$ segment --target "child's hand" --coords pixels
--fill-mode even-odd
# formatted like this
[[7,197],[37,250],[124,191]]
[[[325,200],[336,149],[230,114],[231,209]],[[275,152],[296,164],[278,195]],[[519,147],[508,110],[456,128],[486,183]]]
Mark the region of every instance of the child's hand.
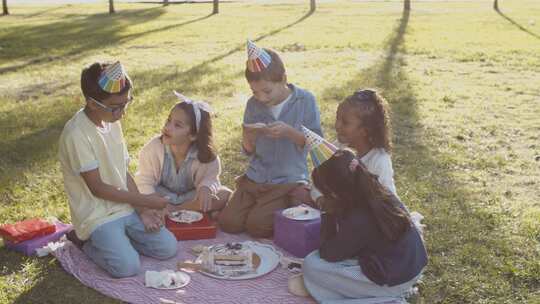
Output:
[[166,208],[168,203],[169,203],[169,198],[167,197],[162,197],[154,193],[154,194],[145,195],[145,197],[147,201],[147,208],[155,209],[159,209],[160,210]]
[[255,144],[257,136],[261,133],[264,133],[265,128],[253,128],[248,126],[247,127],[245,123],[243,126],[242,138],[242,142],[244,150],[249,154],[254,152],[255,148]]
[[162,213],[159,211],[148,209],[143,210],[139,215],[144,225],[147,232],[155,232],[159,231],[163,223],[162,220]]
[[206,212],[210,211],[212,208],[212,200],[216,198],[216,197],[208,187],[201,187],[198,191],[196,200],[199,202],[201,211]]
[[330,197],[325,196],[321,196],[317,201],[318,205],[319,203],[321,207],[321,210],[327,213],[331,214],[335,214],[336,212],[336,205],[337,203],[335,199]]
[[296,130],[289,125],[281,121],[277,121],[272,123],[268,124],[268,126],[265,130],[265,135],[272,138],[282,138],[284,137],[291,138],[293,133]]
[[289,195],[293,204],[294,205],[298,205],[303,203],[307,203],[311,204],[312,203],[312,199],[310,195],[310,189],[309,185],[308,185],[303,184],[299,185],[293,190],[289,193]]

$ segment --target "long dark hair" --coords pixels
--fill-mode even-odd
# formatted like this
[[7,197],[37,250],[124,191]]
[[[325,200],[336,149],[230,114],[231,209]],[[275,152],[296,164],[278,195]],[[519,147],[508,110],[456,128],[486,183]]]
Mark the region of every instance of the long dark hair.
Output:
[[366,128],[368,133],[368,138],[374,149],[375,148],[383,148],[387,153],[391,153],[392,148],[391,141],[391,130],[390,115],[387,101],[376,91],[371,89],[357,90],[354,94],[347,97],[338,107],[348,106],[356,110],[355,113],[359,114],[359,117],[362,122],[362,127]]
[[328,160],[312,171],[312,178],[315,185],[330,200],[325,200],[325,204],[333,204],[332,208],[339,214],[346,214],[353,209],[360,207],[367,208],[372,212],[378,226],[388,240],[394,241],[398,239],[409,229],[412,224],[410,217],[407,212],[400,208],[396,203],[397,198],[378,182],[377,176],[369,172],[365,166],[358,160],[358,164],[353,171],[349,166],[355,157],[354,153],[349,150],[339,150]]
[[83,94],[86,98],[90,97],[95,99],[99,101],[102,101],[113,95],[122,95],[131,89],[133,85],[129,77],[126,77],[126,85],[120,92],[116,93],[109,93],[103,90],[98,84],[98,80],[100,76],[104,69],[108,67],[111,64],[107,63],[96,62],[84,68],[81,74],[81,89]]
[[211,114],[205,111],[201,111],[200,129],[197,131],[196,124],[196,119],[194,110],[193,105],[185,102],[181,102],[176,104],[175,104],[171,110],[171,112],[175,109],[181,109],[186,113],[190,120],[190,133],[196,137],[195,144],[198,151],[198,160],[202,163],[207,163],[211,162],[215,160],[217,156],[216,151],[213,145],[213,136]]

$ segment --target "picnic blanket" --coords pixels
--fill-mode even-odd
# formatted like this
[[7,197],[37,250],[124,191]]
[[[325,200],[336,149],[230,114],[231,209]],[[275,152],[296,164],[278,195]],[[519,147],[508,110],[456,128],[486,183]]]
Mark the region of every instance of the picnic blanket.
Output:
[[[288,278],[291,274],[287,270],[280,266],[270,273],[258,278],[238,281],[214,279],[199,273],[190,273],[191,282],[183,288],[174,290],[160,290],[145,287],[144,275],[147,270],[159,271],[169,269],[176,269],[176,262],[196,258],[188,251],[195,245],[209,245],[218,243],[239,242],[253,239],[244,234],[234,235],[218,231],[217,237],[213,239],[182,241],[178,242],[178,251],[176,259],[161,261],[141,255],[141,273],[134,277],[119,279],[114,279],[90,260],[74,245],[68,241],[63,247],[56,250],[54,254],[65,270],[85,285],[105,295],[130,303],[167,303],[172,304],[177,303],[188,304],[205,303],[210,304],[273,303],[292,304],[315,303],[311,298],[297,297],[288,292]],[[270,240],[257,239],[256,241],[273,245]],[[288,256],[287,252],[274,245],[277,250]]]

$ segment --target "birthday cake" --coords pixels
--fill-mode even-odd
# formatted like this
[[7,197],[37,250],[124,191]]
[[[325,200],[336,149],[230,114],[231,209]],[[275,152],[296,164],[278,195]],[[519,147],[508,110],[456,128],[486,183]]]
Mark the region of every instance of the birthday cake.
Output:
[[255,272],[253,260],[254,253],[250,247],[240,243],[226,243],[204,248],[200,257],[202,264],[206,271],[222,276],[237,276]]

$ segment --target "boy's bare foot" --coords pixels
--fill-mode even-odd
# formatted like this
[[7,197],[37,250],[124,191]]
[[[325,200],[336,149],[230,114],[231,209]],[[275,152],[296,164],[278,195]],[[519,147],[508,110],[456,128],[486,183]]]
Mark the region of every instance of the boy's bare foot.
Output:
[[303,203],[307,203],[308,204],[312,202],[312,199],[310,193],[310,185],[300,184],[298,186],[289,193],[289,196],[293,206],[299,205]]

